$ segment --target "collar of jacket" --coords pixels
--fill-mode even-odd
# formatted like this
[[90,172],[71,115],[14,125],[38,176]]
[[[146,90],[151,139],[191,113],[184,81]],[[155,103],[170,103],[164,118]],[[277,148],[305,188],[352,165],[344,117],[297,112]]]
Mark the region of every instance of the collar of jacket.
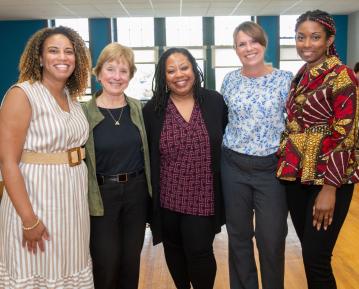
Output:
[[[88,120],[89,122],[89,128],[91,132],[97,124],[101,122],[104,118],[103,114],[100,111],[96,103],[96,94],[94,94],[91,99],[86,105],[89,118]],[[129,106],[132,112],[135,104],[131,98],[127,97],[125,93],[125,98],[126,102]]]
[[88,117],[89,127],[90,131],[92,131],[96,125],[104,119],[104,117],[97,106],[96,102],[96,98],[95,94],[94,94],[89,102],[86,104],[89,118]]

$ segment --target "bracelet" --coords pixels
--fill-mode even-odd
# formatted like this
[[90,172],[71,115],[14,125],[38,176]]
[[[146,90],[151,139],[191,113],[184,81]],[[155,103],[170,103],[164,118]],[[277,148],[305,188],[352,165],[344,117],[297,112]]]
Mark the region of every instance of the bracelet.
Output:
[[40,218],[39,220],[38,216],[36,221],[32,226],[28,227],[22,226],[22,228],[24,231],[28,231],[33,229],[39,225],[40,221]]

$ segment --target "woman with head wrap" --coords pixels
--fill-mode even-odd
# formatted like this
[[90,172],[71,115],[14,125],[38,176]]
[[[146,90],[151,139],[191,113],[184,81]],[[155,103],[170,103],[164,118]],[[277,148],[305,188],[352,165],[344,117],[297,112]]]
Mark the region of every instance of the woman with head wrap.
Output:
[[355,145],[358,141],[358,88],[354,73],[338,59],[334,43],[334,39],[336,31],[333,19],[328,13],[318,10],[305,12],[297,20],[296,29],[296,46],[298,54],[306,63],[299,71],[292,82],[290,93],[286,106],[288,117],[279,152],[280,158],[276,175],[281,179],[289,181],[286,188],[288,205],[294,226],[301,243],[303,258],[308,285],[308,289],[332,289],[337,288],[331,265],[331,257],[338,236],[348,211],[352,196],[355,183],[359,182],[359,170],[357,161],[355,157]]

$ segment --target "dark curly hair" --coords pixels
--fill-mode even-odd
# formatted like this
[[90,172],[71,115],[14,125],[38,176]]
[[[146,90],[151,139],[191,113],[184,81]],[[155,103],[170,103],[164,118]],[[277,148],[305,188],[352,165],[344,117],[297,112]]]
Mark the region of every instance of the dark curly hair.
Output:
[[203,73],[197,63],[195,59],[192,55],[187,49],[183,48],[178,48],[174,47],[167,50],[162,54],[158,62],[155,72],[152,84],[153,98],[156,112],[162,112],[166,108],[170,93],[167,88],[166,81],[166,62],[169,56],[175,53],[179,53],[183,55],[188,59],[192,66],[193,71],[195,78],[193,88],[194,99],[201,104],[202,98],[199,91],[204,80]]
[[42,54],[45,40],[51,36],[61,34],[68,38],[74,47],[75,55],[75,69],[67,81],[66,85],[72,98],[83,95],[88,85],[88,81],[91,70],[91,60],[89,52],[84,41],[76,31],[70,28],[62,26],[51,28],[44,28],[36,32],[28,41],[20,59],[19,68],[20,73],[18,81],[21,82],[28,81],[33,82],[42,80],[42,69],[40,65],[40,57]]
[[[336,32],[336,29],[334,20],[331,15],[324,11],[316,9],[318,10],[308,11],[300,15],[297,19],[295,27],[295,32],[297,32],[299,25],[306,21],[313,21],[318,23],[322,25],[328,39],[331,36],[335,36]],[[328,51],[329,55],[333,55],[338,56],[335,46],[333,42]]]

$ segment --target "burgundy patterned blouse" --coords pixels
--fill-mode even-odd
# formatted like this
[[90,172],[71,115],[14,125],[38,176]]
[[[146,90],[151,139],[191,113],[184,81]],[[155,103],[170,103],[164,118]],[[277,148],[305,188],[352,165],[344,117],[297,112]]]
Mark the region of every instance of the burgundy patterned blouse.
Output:
[[204,216],[214,215],[214,202],[213,179],[211,164],[210,146],[208,133],[198,105],[194,106],[189,123],[184,120],[171,100],[169,100],[160,139],[160,199],[161,207],[185,214]]

